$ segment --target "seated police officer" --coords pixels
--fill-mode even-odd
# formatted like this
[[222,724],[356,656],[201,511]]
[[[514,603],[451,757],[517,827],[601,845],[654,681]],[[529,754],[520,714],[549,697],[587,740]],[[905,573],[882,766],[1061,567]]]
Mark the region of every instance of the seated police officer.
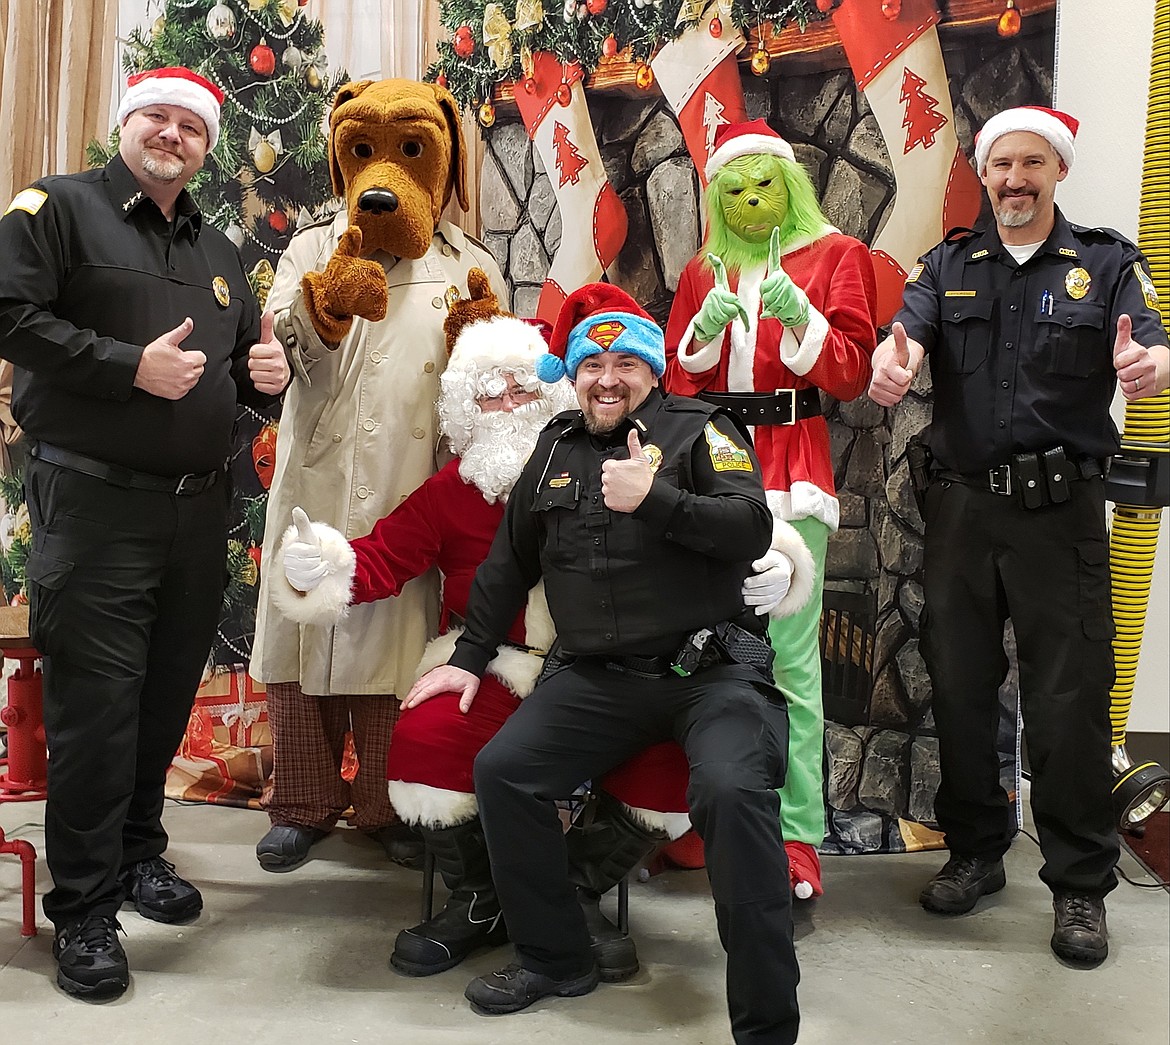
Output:
[[546,996],[577,996],[593,991],[599,980],[581,907],[567,874],[565,842],[555,802],[655,742],[674,737],[690,760],[690,817],[704,840],[721,941],[727,950],[729,1007],[737,1044],[796,1042],[798,965],[793,945],[787,862],[778,826],[778,794],[786,764],[787,720],[782,698],[771,685],[770,654],[756,614],[745,612],[741,584],[772,541],[773,525],[749,439],[730,416],[703,402],[663,394],[656,389],[665,364],[662,332],[627,294],[609,285],[593,283],[567,299],[537,374],[550,382],[566,372],[574,380],[580,411],[561,413],[546,427],[508,503],[505,517],[471,591],[465,630],[449,662],[422,676],[403,704],[408,710],[438,693],[460,693],[462,709],[471,708],[482,674],[534,584],[543,576],[552,617],[569,664],[543,681],[477,756],[474,781],[498,895],[519,963],[471,981],[465,993],[477,1013],[513,1013]]
[[1096,965],[1108,955],[1104,897],[1117,883],[1118,840],[1111,800],[1109,693],[1114,675],[1103,469],[1120,444],[1108,408],[1118,385],[1129,401],[1161,393],[1170,381],[1170,362],[1153,284],[1139,249],[1113,230],[1072,225],[1055,204],[1056,187],[1072,168],[1077,121],[1065,113],[1025,105],[993,115],[976,138],[976,162],[995,220],[982,231],[955,230],[912,269],[892,335],[875,350],[870,398],[886,407],[900,402],[929,352],[935,401],[928,442],[935,464],[926,497],[922,651],[931,675],[942,776],[935,808],[951,857],[920,893],[922,907],[942,915],[961,915],[1007,883],[1002,860],[1017,826],[1000,778],[996,741],[999,688],[1006,674],[1003,626],[1011,618],[1018,646],[1023,722],[1032,765],[1031,804],[1044,860],[1040,876],[1054,896],[1053,952],[1065,961]]

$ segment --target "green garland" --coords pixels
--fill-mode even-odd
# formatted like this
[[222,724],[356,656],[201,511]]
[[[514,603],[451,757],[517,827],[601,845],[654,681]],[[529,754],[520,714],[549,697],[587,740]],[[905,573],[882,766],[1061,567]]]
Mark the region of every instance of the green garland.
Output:
[[[466,59],[457,55],[450,40],[438,43],[439,59],[426,71],[427,80],[442,80],[464,108],[473,108],[489,98],[499,82],[522,80],[521,49],[550,52],[564,63],[578,62],[587,75],[598,68],[606,39],[612,36],[619,52],[628,48],[633,61],[647,61],[659,47],[699,21],[706,6],[687,0],[653,0],[640,7],[632,0],[604,0],[604,10],[566,21],[562,0],[545,0],[542,21],[533,28],[511,32],[512,60],[507,69],[498,68],[484,44],[484,14],[489,0],[439,0],[441,21],[451,39],[462,26],[470,29],[475,47]],[[826,18],[813,0],[735,0],[723,6],[720,18],[746,33],[770,22],[775,33],[792,23],[803,31],[808,23]],[[497,0],[510,26],[515,24],[517,0]],[[679,16],[684,7],[688,16],[680,22]]]

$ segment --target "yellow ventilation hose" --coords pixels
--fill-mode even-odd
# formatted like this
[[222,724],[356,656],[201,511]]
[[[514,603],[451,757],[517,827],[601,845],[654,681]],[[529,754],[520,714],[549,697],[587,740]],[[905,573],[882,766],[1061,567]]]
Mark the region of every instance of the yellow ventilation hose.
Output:
[[[1113,646],[1116,672],[1110,707],[1115,782],[1114,796],[1121,827],[1136,826],[1153,815],[1170,796],[1170,775],[1154,762],[1133,763],[1124,746],[1148,605],[1161,519],[1164,503],[1165,472],[1170,468],[1170,391],[1126,405],[1121,454],[1115,463],[1109,494],[1115,502],[1110,539],[1112,603],[1116,634]],[[1170,235],[1170,94],[1162,81],[1170,67],[1170,0],[1160,0],[1156,3],[1139,222],[1138,243],[1147,258],[1164,317],[1170,297],[1170,254],[1165,246]],[[1131,499],[1139,503],[1121,503],[1129,491],[1145,494]]]

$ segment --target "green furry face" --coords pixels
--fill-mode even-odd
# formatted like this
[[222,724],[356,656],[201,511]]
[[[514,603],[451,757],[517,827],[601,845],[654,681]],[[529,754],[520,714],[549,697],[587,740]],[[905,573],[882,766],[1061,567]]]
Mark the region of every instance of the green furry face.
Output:
[[747,243],[767,244],[774,227],[784,227],[789,212],[789,195],[779,157],[759,154],[732,159],[720,172],[719,176],[709,190],[709,204],[719,208],[728,229]]

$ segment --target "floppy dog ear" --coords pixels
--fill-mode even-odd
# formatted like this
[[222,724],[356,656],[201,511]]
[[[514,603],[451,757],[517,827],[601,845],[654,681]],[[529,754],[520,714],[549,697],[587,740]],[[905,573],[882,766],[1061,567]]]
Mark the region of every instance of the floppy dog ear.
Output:
[[369,80],[361,80],[342,85],[338,90],[333,103],[330,116],[330,133],[328,141],[328,162],[331,184],[334,195],[344,197],[344,183],[341,169],[335,153],[334,138],[336,127],[335,119],[340,108],[347,102],[357,97],[375,81]]
[[458,105],[453,95],[444,87],[431,83],[437,103],[443,111],[449,127],[452,149],[448,182],[441,208],[445,208],[450,200],[453,190],[461,210],[466,212],[469,208],[467,193],[465,167],[467,152]]

